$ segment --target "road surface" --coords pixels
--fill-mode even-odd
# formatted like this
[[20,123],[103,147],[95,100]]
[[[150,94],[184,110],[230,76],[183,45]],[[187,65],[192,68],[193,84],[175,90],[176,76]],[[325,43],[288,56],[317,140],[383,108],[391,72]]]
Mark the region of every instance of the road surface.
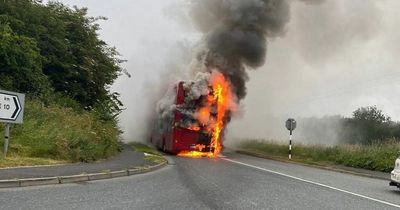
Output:
[[56,185],[8,189],[0,189],[0,209],[7,209],[396,209],[400,208],[400,191],[388,185],[388,181],[363,177],[302,166],[257,158],[233,153],[227,153],[225,158],[211,159],[189,159],[169,156],[170,165],[151,173],[107,180],[103,180],[74,184]]

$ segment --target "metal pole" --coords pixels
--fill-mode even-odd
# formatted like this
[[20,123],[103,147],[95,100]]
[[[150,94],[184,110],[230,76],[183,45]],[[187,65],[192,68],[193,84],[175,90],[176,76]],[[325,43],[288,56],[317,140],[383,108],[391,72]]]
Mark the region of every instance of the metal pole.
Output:
[[6,123],[5,128],[5,132],[4,139],[5,137],[4,144],[4,157],[6,157],[8,150],[9,141],[10,131],[10,124],[8,123]]
[[291,160],[291,156],[292,156],[291,152],[292,148],[292,130],[290,130],[289,146],[289,160]]

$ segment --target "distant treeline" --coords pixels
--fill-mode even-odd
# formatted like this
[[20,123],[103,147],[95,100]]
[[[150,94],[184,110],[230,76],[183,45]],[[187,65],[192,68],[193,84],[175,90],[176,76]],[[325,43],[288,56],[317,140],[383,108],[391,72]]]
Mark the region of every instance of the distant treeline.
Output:
[[44,4],[37,0],[5,0],[0,2],[0,89],[22,92],[31,97],[37,98],[45,102],[59,101],[67,106],[78,106],[84,109],[98,111],[104,119],[113,119],[120,111],[122,105],[118,98],[118,93],[111,93],[109,87],[119,75],[122,70],[118,52],[99,38],[98,32],[100,28],[96,21],[105,18],[101,17],[95,18],[87,16],[87,8],[70,8],[58,2],[51,2]]
[[[369,106],[367,107],[362,107],[354,111],[352,117],[334,116],[326,116],[322,118],[304,118],[300,120],[299,125],[301,124],[301,134],[303,139],[311,139],[311,143],[326,143],[330,144],[335,143],[358,144],[362,144],[385,143],[389,141],[398,141],[400,138],[400,123],[392,121],[390,117],[385,114],[375,106]],[[324,142],[325,139],[334,139],[333,142]]]

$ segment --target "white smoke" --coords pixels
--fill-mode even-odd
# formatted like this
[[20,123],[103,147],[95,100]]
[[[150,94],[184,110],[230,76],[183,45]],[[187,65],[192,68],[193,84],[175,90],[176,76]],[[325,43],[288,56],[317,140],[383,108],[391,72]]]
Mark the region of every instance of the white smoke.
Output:
[[176,103],[175,105],[177,95],[176,94],[176,85],[171,85],[168,89],[164,96],[157,102],[157,106],[156,108],[158,116],[162,119],[168,118],[172,118],[173,114],[173,113],[176,109]]
[[206,72],[198,72],[195,77],[193,81],[189,81],[184,83],[184,88],[187,92],[187,96],[184,100],[191,101],[196,100],[203,96],[209,95],[210,93],[209,84],[210,86],[210,73]]

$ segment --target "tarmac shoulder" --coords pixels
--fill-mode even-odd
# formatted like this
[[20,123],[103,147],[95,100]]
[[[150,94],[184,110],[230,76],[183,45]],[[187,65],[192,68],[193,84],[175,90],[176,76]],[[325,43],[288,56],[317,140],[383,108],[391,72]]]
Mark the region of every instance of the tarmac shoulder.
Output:
[[135,151],[128,145],[123,145],[121,152],[114,156],[108,159],[89,163],[82,163],[44,166],[20,167],[8,168],[0,169],[0,188],[32,186],[37,185],[57,184],[88,181],[102,179],[133,175],[152,171],[162,167],[167,164],[166,160],[162,162],[153,162],[148,159],[143,152]]

